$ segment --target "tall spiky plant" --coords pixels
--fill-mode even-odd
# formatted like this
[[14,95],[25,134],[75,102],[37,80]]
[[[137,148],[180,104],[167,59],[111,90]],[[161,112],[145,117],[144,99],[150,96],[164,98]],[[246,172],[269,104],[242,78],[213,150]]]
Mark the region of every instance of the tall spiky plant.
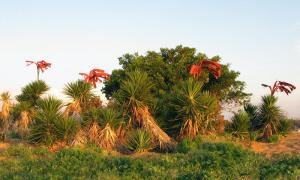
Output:
[[246,137],[249,133],[250,123],[250,118],[247,112],[243,111],[241,111],[239,112],[234,114],[233,118],[232,116],[232,121],[229,127],[229,129],[232,133],[233,135],[242,139]]
[[1,139],[5,140],[8,130],[9,124],[9,120],[11,108],[11,97],[9,92],[3,92],[0,96],[1,97],[2,105],[2,110],[0,114],[0,133],[2,138]]
[[76,82],[72,82],[67,84],[64,89],[64,93],[67,97],[71,99],[72,101],[67,107],[65,111],[65,114],[68,115],[75,113],[73,112],[80,113],[85,112],[89,103],[90,99],[94,96],[92,92],[92,86],[89,84],[81,80],[77,80]]
[[258,118],[259,118],[262,124],[263,133],[263,137],[267,139],[271,137],[274,134],[276,134],[280,125],[280,120],[282,117],[282,112],[279,106],[276,105],[277,101],[277,97],[270,95],[266,96],[263,96],[262,99],[262,103],[259,109],[259,114]]
[[53,144],[58,141],[70,142],[74,137],[78,127],[78,122],[72,119],[64,117],[61,111],[63,104],[61,100],[55,98],[50,96],[50,97],[45,98],[38,101],[38,108],[37,113],[34,117],[32,127],[30,130],[30,141],[34,143],[39,143],[49,145]]
[[117,128],[119,128],[122,123],[121,114],[118,112],[112,109],[107,109],[109,108],[105,109],[102,109],[100,113],[100,121],[99,121],[101,129],[99,133],[99,144],[102,148],[109,149],[113,149],[115,148],[118,136],[117,135]]
[[23,88],[22,87],[21,94],[16,97],[17,101],[20,102],[26,102],[30,103],[31,106],[35,106],[37,105],[37,101],[40,99],[43,94],[49,90],[49,86],[43,81],[39,80],[40,81],[35,81],[30,83]]
[[149,111],[149,107],[153,99],[151,92],[152,87],[154,86],[148,77],[146,73],[135,71],[127,74],[126,79],[122,82],[119,91],[114,95],[119,104],[121,104],[129,115],[132,121],[132,125],[142,128],[148,132],[152,135],[159,145],[161,149],[166,149],[173,148],[174,144],[173,140],[158,126],[155,120]]
[[31,104],[27,102],[23,101],[25,102],[19,102],[18,104],[14,105],[13,110],[15,121],[13,126],[13,130],[22,137],[24,138],[25,137],[29,134],[29,125],[31,124],[31,120],[34,113],[34,111]]
[[203,84],[191,78],[186,81],[182,81],[174,90],[174,101],[172,104],[177,112],[178,114],[177,118],[181,121],[180,139],[184,138],[188,138],[193,139],[197,136],[198,133],[205,133],[212,124],[212,116],[218,108],[218,102],[216,98],[208,92],[202,92],[202,88]]

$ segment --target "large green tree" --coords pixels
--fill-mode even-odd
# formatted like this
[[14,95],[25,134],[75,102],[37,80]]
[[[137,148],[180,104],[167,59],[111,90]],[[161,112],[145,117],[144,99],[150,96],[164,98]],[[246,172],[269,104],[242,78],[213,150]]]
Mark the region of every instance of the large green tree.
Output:
[[[106,94],[107,98],[111,98],[114,93],[120,88],[121,81],[125,78],[125,73],[136,70],[146,72],[155,86],[154,90],[152,92],[156,98],[160,98],[170,93],[175,85],[182,80],[187,80],[190,76],[189,71],[192,65],[202,60],[209,59],[206,55],[202,53],[197,53],[195,48],[179,46],[175,48],[161,48],[159,52],[149,51],[145,55],[133,54],[126,54],[119,58],[119,64],[123,67],[120,69],[114,70],[109,80],[104,83],[105,85],[102,91]],[[198,80],[204,83],[204,90],[209,91],[214,94],[218,95],[221,102],[226,103],[236,103],[240,104],[248,100],[250,94],[244,93],[245,83],[238,80],[239,72],[230,69],[229,64],[222,64],[222,74],[220,78],[216,79],[207,72],[202,73]],[[211,60],[220,62],[221,58],[218,56],[210,58]]]

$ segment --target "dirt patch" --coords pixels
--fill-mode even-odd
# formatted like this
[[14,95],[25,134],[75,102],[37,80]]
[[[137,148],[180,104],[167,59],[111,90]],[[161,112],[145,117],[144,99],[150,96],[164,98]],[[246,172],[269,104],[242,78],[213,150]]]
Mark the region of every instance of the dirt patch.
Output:
[[0,143],[0,152],[1,152],[7,149],[8,147],[9,149],[10,144],[8,143]]
[[252,142],[251,144],[251,148],[256,152],[265,154],[268,156],[270,156],[276,154],[284,154],[282,153],[289,154],[299,154],[300,152],[300,133],[296,132],[294,132],[284,137],[277,143],[268,143]]

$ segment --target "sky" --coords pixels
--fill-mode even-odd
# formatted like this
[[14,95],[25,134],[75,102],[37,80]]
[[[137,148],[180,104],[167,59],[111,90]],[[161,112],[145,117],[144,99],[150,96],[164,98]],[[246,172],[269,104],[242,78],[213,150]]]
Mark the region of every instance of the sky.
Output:
[[[162,47],[174,48],[178,45],[193,47],[199,52],[205,53],[210,57],[217,55],[222,56],[222,63],[231,63],[231,68],[241,73],[239,79],[246,82],[247,86],[246,91],[252,93],[252,103],[260,104],[261,96],[269,93],[268,89],[261,87],[261,83],[272,84],[277,80],[288,81],[300,88],[300,1],[294,0],[212,0],[208,1],[200,0],[131,0],[123,1],[112,0],[108,1],[96,0],[0,0],[0,92],[11,91],[13,95],[18,94],[23,86],[36,79],[35,67],[26,67],[25,60],[36,60],[45,59],[53,63],[53,67],[40,76],[51,86],[50,94],[61,96],[62,89],[66,83],[80,78],[78,72],[87,72],[93,68],[101,68],[109,72],[120,67],[117,58],[126,53],[135,53],[144,54],[151,49],[157,51]],[[299,88],[290,95],[278,94],[279,104],[289,117],[300,118],[300,92]]]

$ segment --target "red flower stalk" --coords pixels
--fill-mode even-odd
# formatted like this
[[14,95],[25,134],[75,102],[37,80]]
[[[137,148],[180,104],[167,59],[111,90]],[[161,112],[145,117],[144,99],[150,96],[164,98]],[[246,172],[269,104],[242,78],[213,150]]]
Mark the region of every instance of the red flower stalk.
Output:
[[279,91],[281,92],[285,92],[288,95],[294,90],[297,88],[293,85],[289,83],[282,81],[276,81],[273,86],[265,85],[267,84],[262,84],[263,87],[268,87],[270,90],[272,96],[274,96],[275,93]]
[[96,83],[99,82],[101,83],[102,82],[101,78],[107,80],[109,78],[109,74],[105,73],[104,70],[98,69],[93,69],[88,73],[90,74],[82,73],[78,73],[83,76],[84,76],[84,81],[90,84],[93,84],[94,88],[97,88]]
[[38,62],[32,61],[26,61],[27,65],[28,66],[32,64],[35,64],[37,68],[37,80],[39,80],[39,77],[40,71],[44,72],[46,70],[51,67],[51,63],[49,63],[43,60],[39,61],[36,61]]
[[190,72],[194,77],[199,76],[202,72],[204,68],[208,70],[209,72],[213,74],[216,79],[218,79],[221,75],[221,65],[217,62],[206,60],[205,60],[195,65],[192,65]]

